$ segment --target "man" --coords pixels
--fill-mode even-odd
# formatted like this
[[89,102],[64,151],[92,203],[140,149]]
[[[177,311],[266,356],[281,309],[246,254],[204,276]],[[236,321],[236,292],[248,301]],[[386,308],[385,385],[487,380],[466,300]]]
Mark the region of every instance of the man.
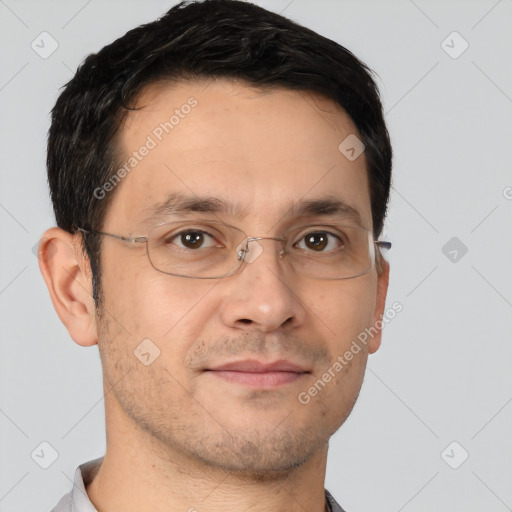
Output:
[[391,178],[391,149],[377,90],[368,69],[342,46],[258,6],[235,0],[209,0],[175,6],[161,19],[135,29],[86,60],[62,92],[53,110],[48,147],[48,177],[58,227],[47,230],[40,242],[39,264],[57,313],[75,342],[85,347],[98,344],[104,376],[107,446],[105,457],[79,466],[73,488],[53,511],[152,512],[237,510],[322,512],[343,510],[324,488],[328,441],[348,417],[361,387],[368,355],[378,349],[390,267],[380,252],[390,244],[378,240],[384,222]]

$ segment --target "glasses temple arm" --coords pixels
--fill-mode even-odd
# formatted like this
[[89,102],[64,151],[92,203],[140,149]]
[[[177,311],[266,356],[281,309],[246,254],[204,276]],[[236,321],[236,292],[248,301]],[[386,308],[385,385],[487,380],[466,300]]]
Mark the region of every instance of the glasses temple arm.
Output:
[[145,242],[149,239],[145,236],[133,237],[126,237],[122,236],[94,230],[88,230],[81,228],[77,228],[78,231],[89,234],[97,234],[105,236],[109,236],[113,238],[128,242],[137,243],[141,243]]

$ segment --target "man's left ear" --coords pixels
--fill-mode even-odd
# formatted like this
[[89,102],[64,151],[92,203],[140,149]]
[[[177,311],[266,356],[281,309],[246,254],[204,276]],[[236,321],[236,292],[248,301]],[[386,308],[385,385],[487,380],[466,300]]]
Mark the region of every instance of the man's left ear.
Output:
[[[373,321],[373,326],[380,325],[382,328],[382,319],[384,314],[389,278],[390,267],[388,262],[381,258],[382,273],[378,275],[377,290],[376,304]],[[378,329],[378,333],[370,339],[369,346],[369,353],[371,354],[377,351],[380,346],[382,333],[381,329]]]

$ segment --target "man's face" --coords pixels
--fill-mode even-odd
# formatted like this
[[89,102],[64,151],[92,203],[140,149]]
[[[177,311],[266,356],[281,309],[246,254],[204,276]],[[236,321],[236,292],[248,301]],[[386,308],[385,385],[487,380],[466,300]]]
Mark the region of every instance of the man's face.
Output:
[[[374,267],[367,275],[345,280],[319,280],[296,275],[279,256],[280,243],[270,239],[257,242],[264,251],[251,263],[245,263],[237,274],[220,279],[192,279],[159,273],[148,260],[145,244],[130,244],[104,236],[101,256],[104,309],[97,321],[99,345],[107,386],[115,386],[107,401],[107,416],[128,428],[138,428],[165,449],[224,469],[263,472],[291,469],[326,447],[327,441],[348,416],[360,389],[368,353],[378,349],[378,337],[372,340],[305,405],[299,399],[350,347],[353,340],[383,314],[386,276],[379,278]],[[177,193],[193,198],[209,196],[235,205],[241,212],[189,212],[186,218],[219,220],[243,230],[248,236],[281,237],[290,227],[333,222],[331,215],[290,216],[290,208],[296,203],[329,197],[343,201],[359,212],[363,226],[372,229],[369,189],[364,154],[352,162],[337,149],[341,141],[358,131],[347,115],[330,101],[308,93],[278,90],[265,93],[227,81],[187,83],[149,88],[138,101],[142,109],[130,113],[119,134],[123,163],[151,139],[156,143],[117,187],[101,230],[125,236],[145,236],[156,223],[177,220],[174,215],[146,221],[149,210]],[[211,371],[225,364],[248,360],[264,364],[287,360],[304,371],[252,378],[244,372]],[[178,109],[182,115],[169,133],[156,129]],[[159,349],[160,355],[148,366],[139,361],[141,341],[146,340],[143,359],[152,360]],[[198,102],[191,108],[181,108],[191,96]]]

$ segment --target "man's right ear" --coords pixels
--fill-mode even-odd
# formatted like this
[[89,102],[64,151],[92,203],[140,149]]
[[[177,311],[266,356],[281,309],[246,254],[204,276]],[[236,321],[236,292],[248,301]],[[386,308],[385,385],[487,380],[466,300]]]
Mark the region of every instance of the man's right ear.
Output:
[[79,232],[74,235],[59,228],[50,228],[41,236],[38,252],[39,267],[46,284],[55,309],[60,319],[66,327],[72,339],[79,345],[86,346],[97,344],[97,335],[95,315],[95,306],[92,294],[92,275],[89,260],[82,250]]

